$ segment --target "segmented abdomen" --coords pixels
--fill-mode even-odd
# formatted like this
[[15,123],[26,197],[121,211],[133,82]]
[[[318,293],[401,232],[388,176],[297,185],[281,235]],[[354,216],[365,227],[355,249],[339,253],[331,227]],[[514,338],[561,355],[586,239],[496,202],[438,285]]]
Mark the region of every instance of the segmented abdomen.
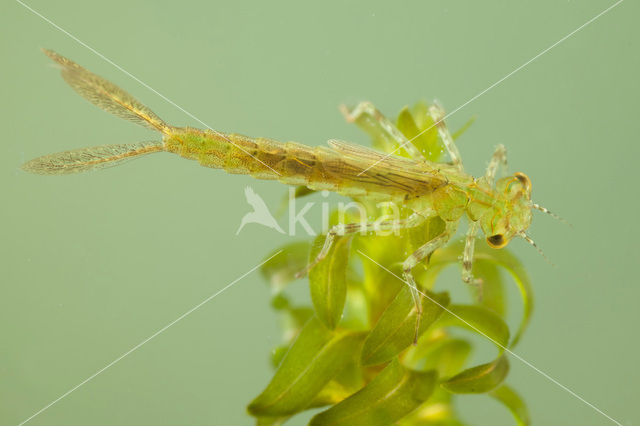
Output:
[[236,134],[226,134],[189,128],[174,128],[164,137],[165,149],[187,158],[197,160],[204,166],[223,169],[229,173],[250,175],[259,179],[278,180],[286,184],[306,186],[315,190],[326,190],[350,196],[372,196],[380,198],[405,198],[430,192],[443,182],[429,179],[427,175],[420,179],[409,179],[405,176],[394,178],[393,173],[372,169],[362,173],[366,167],[357,161],[351,161],[343,155],[327,147],[312,147],[292,142],[282,143],[268,138],[252,138]]

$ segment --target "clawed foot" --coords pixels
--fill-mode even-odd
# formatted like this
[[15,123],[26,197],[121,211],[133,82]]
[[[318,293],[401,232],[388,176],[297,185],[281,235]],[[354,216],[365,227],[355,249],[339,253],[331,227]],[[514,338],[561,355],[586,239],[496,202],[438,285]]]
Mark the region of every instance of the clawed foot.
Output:
[[342,104],[338,107],[346,122],[351,123],[355,122],[356,119],[349,109],[345,104]]
[[302,278],[308,274],[311,268],[312,267],[308,265],[308,266],[301,270],[297,272],[294,276],[297,280],[298,279]]

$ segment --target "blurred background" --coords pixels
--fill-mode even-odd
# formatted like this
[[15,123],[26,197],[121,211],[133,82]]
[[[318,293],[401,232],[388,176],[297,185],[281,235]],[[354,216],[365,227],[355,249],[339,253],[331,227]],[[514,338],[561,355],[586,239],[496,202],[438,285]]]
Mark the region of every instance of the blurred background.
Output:
[[[25,160],[52,152],[86,146],[154,139],[152,132],[98,110],[71,91],[38,48],[51,48],[129,91],[170,124],[203,126],[15,1],[0,5],[2,154],[0,158],[0,238],[0,424],[18,424],[253,267],[277,246],[299,239],[250,224],[236,237],[241,217],[249,210],[243,191],[248,184],[271,206],[277,206],[286,192],[284,185],[223,173],[168,154],[158,154],[100,172],[63,177],[30,175],[18,169]],[[367,144],[367,136],[343,120],[336,107],[368,99],[390,117],[414,101],[438,99],[450,112],[614,3],[609,1],[568,2],[442,1],[265,2],[219,1],[152,2],[135,0],[102,2],[30,0],[27,4],[215,129],[319,145],[331,137]],[[637,402],[638,300],[638,191],[637,187],[639,64],[638,4],[628,0],[453,115],[447,122],[455,130],[474,115],[478,120],[458,142],[468,171],[481,175],[496,144],[507,145],[511,170],[527,172],[533,182],[534,200],[569,219],[573,228],[538,213],[530,232],[557,267],[553,267],[521,240],[510,246],[527,267],[535,288],[536,306],[531,326],[515,352],[623,424],[639,424]],[[253,424],[244,407],[270,380],[269,350],[280,342],[276,318],[269,306],[269,289],[258,273],[254,272],[30,421],[32,425],[191,424]],[[606,425],[612,422],[514,358],[508,381],[527,401],[535,425]],[[461,415],[470,424],[512,425],[510,414],[486,395],[459,397]],[[462,285],[455,270],[439,288],[459,289]],[[519,300],[514,286],[511,292],[514,322],[518,319]],[[304,424],[310,416],[300,416],[290,424]],[[294,285],[304,294],[303,280]]]

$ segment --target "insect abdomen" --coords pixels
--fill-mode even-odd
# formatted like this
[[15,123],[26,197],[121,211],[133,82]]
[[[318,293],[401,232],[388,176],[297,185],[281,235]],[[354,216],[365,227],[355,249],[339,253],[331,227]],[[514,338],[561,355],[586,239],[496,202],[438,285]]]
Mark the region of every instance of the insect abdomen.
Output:
[[[238,174],[247,174],[259,179],[278,180],[284,183],[294,185],[305,185],[317,189],[335,190],[336,185],[326,181],[330,178],[324,168],[327,158],[319,159],[317,149],[293,142],[282,143],[271,139],[263,138],[252,138],[236,134],[224,134],[188,128],[175,128],[173,132],[165,138],[165,147],[167,151],[176,153],[186,158],[197,160],[204,166],[223,169],[229,173]],[[335,157],[334,161],[339,161],[338,156],[327,149]]]
[[[223,169],[229,173],[236,174],[247,174],[260,179],[269,179],[273,180],[288,176],[287,169],[287,145],[267,138],[252,138],[236,134],[226,134],[189,128],[175,128],[173,132],[165,138],[165,145],[167,150],[178,154],[186,158],[197,160],[204,166]],[[295,144],[296,148],[307,148],[303,146]],[[308,147],[305,151],[311,151]]]
[[376,196],[384,198],[405,196],[402,189],[372,179],[368,176],[357,174],[364,169],[349,162],[338,152],[327,147],[311,147],[293,142],[282,143],[268,138],[251,138],[243,135],[222,133],[189,128],[172,128],[165,138],[165,149],[187,158],[197,160],[204,166],[223,169],[229,173],[238,174],[246,174],[259,179],[278,180],[285,184],[306,186],[314,190],[326,190],[353,197],[362,196]]

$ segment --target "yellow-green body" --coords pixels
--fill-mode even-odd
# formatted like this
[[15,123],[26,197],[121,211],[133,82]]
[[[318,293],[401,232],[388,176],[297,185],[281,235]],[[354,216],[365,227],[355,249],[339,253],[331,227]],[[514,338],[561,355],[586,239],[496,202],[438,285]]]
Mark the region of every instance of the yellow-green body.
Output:
[[[130,158],[155,152],[169,152],[197,161],[203,166],[221,169],[234,174],[246,174],[259,179],[276,180],[289,185],[305,186],[311,189],[332,191],[357,199],[392,201],[413,212],[410,216],[378,223],[338,224],[328,232],[324,246],[309,268],[321,261],[327,254],[336,236],[418,226],[427,219],[437,216],[445,222],[445,229],[442,234],[427,242],[406,259],[403,265],[404,277],[412,288],[417,310],[421,308],[418,291],[410,270],[453,237],[462,216],[466,215],[470,224],[463,256],[463,281],[480,285],[470,274],[475,236],[479,227],[484,233],[490,246],[497,248],[504,247],[516,235],[534,244],[524,233],[531,221],[531,209],[547,210],[531,202],[531,182],[524,174],[519,173],[494,181],[498,167],[506,164],[506,152],[502,146],[498,146],[483,177],[476,179],[465,173],[458,150],[444,123],[444,112],[435,104],[427,112],[433,125],[409,140],[370,104],[363,103],[345,115],[354,122],[360,115],[377,123],[388,138],[399,145],[389,154],[332,139],[327,146],[311,147],[293,142],[282,143],[268,138],[252,138],[237,134],[226,134],[219,131],[170,126],[148,108],[120,88],[54,52],[45,50],[46,54],[60,66],[64,80],[81,95],[102,109],[161,133],[163,140],[157,141],[89,147],[43,156],[30,161],[23,166],[26,171],[42,174],[69,174],[115,165]],[[411,142],[431,128],[435,128],[451,159],[451,163],[429,162]],[[392,155],[401,147],[411,158]]]
[[[166,132],[163,141],[165,150],[199,162],[203,166],[220,169],[233,174],[245,174],[259,179],[276,180],[289,185],[305,186],[313,190],[325,190],[356,198],[372,198],[377,200],[401,202],[413,211],[423,211],[431,206],[444,221],[458,221],[465,212],[473,222],[479,220],[490,210],[507,211],[514,208],[509,201],[514,194],[501,194],[481,179],[478,180],[448,164],[414,160],[393,156],[388,156],[370,149],[335,141],[330,142],[328,147],[311,147],[293,142],[283,143],[269,138],[253,138],[237,134],[228,134],[185,127],[169,127]],[[497,227],[501,218],[497,214],[496,218],[485,218],[487,232]]]
[[[408,201],[429,195],[437,188],[447,184],[446,178],[434,165],[416,162],[408,159],[392,157],[359,175],[371,163],[364,158],[349,155],[336,149],[338,142],[333,142],[333,147],[311,147],[294,142],[283,143],[267,138],[253,138],[237,134],[226,134],[205,130],[172,127],[164,136],[164,149],[189,159],[197,160],[203,166],[222,169],[231,174],[245,174],[259,179],[276,180],[289,185],[304,186],[314,190],[326,190],[353,197],[369,197],[386,200]],[[357,146],[359,153],[365,152],[383,159],[384,154]]]

